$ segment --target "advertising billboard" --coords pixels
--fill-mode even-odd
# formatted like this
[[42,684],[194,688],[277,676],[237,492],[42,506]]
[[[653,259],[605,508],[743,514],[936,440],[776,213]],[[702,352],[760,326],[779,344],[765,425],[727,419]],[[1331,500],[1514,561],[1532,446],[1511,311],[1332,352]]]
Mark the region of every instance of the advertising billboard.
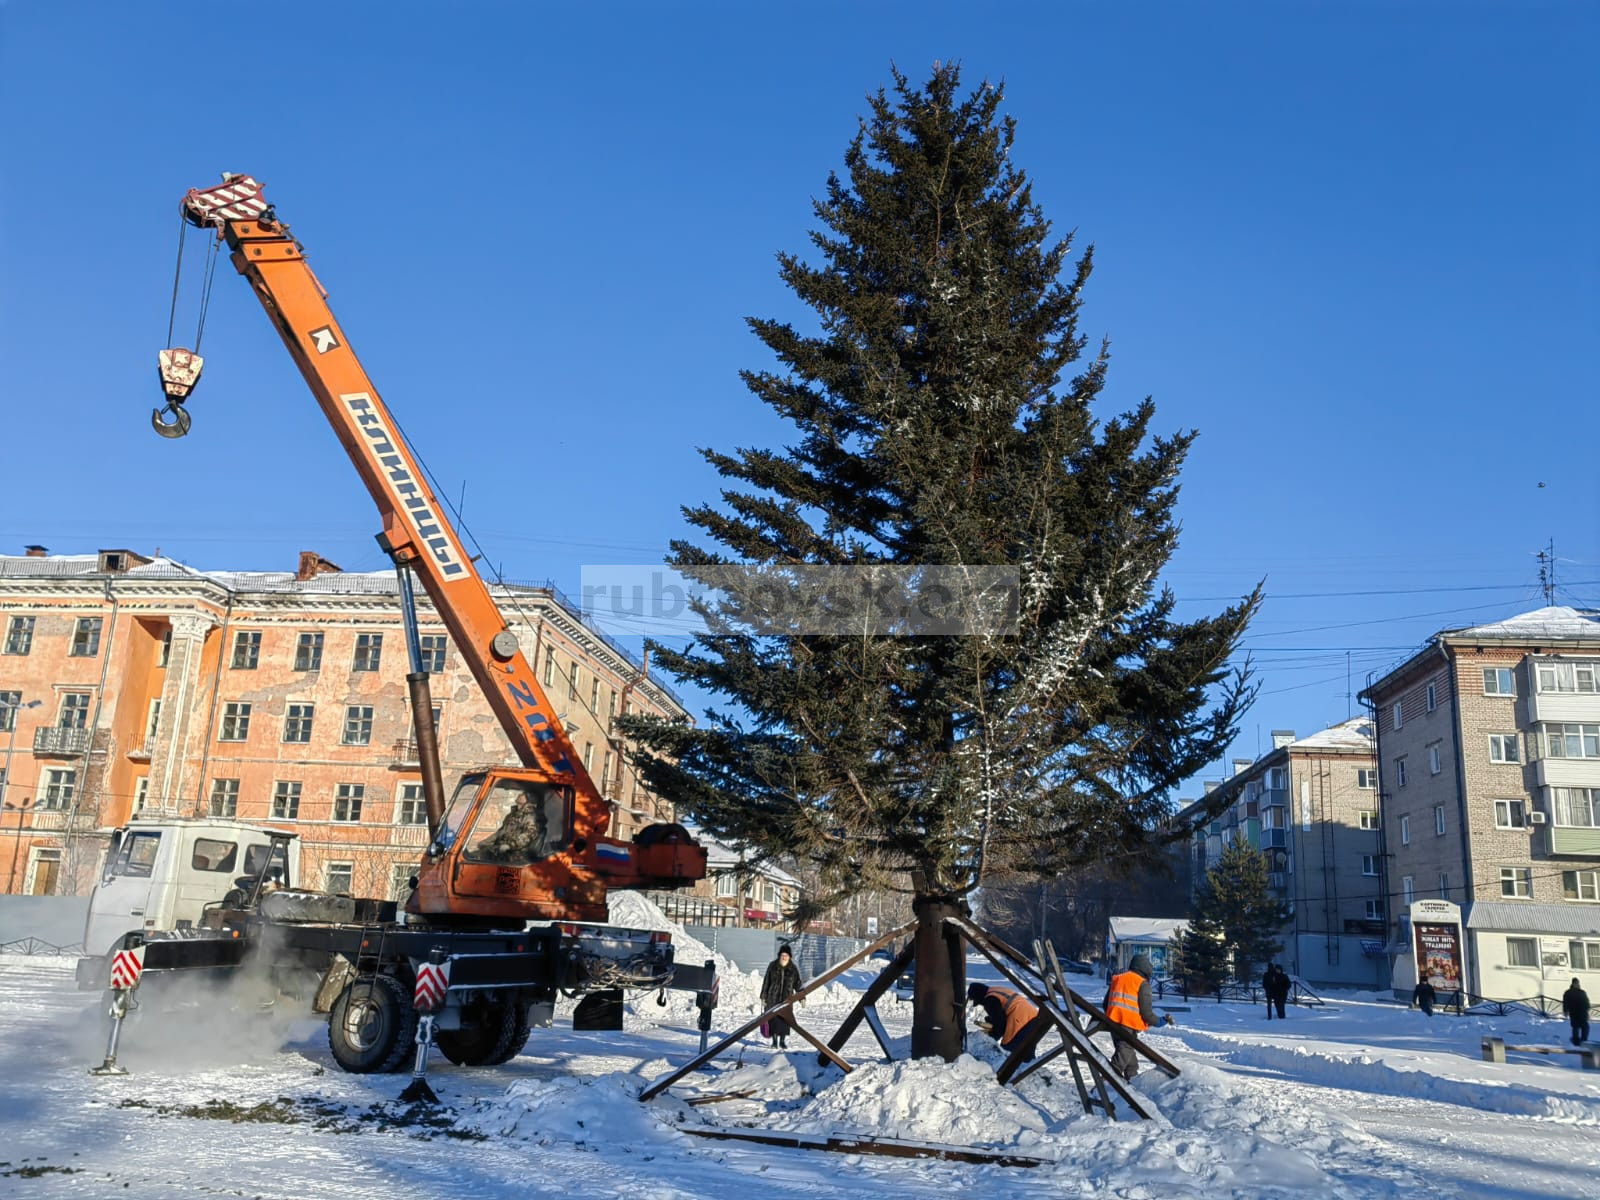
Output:
[[1461,949],[1461,931],[1458,923],[1412,922],[1418,979],[1427,981],[1440,993],[1461,991],[1463,986],[1463,967]]

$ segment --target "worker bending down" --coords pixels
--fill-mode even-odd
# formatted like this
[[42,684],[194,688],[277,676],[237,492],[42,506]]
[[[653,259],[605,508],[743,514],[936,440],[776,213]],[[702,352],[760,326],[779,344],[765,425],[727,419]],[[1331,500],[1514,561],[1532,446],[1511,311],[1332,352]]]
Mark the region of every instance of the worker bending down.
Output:
[[1039,1015],[1038,1007],[1021,994],[1008,988],[972,983],[967,990],[968,1004],[980,1007],[984,1015],[976,1023],[977,1027],[994,1036],[1002,1050],[1012,1051],[1023,1032]]

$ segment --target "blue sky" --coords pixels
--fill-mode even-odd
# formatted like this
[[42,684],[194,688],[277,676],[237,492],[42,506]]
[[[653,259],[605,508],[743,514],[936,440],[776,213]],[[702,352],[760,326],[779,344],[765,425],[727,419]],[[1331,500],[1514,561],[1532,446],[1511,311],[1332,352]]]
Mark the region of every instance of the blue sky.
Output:
[[[1019,131],[1016,153],[1055,228],[1097,248],[1082,330],[1113,340],[1106,413],[1155,397],[1158,427],[1201,431],[1182,479],[1183,544],[1166,577],[1191,614],[1266,580],[1269,600],[1249,639],[1263,688],[1232,753],[1252,756],[1276,727],[1310,731],[1345,717],[1362,680],[1443,625],[1477,623],[1540,605],[1535,552],[1554,540],[1559,603],[1600,604],[1596,384],[1600,9],[1588,4],[379,4],[238,6],[12,3],[0,4],[0,337],[8,431],[0,447],[0,551],[39,541],[58,553],[124,546],[212,568],[289,569],[304,548],[354,569],[380,569],[372,507],[259,308],[225,263],[212,298],[191,437],[168,443],[147,428],[169,313],[180,196],[230,170],[255,174],[304,244],[355,349],[487,552],[509,580],[551,579],[575,593],[584,564],[655,563],[682,526],[677,509],[717,490],[695,447],[775,444],[785,433],[742,389],[736,372],[768,364],[744,317],[804,317],[778,283],[773,255],[808,251],[811,206],[891,64],[920,79],[934,60],[960,60],[970,83],[1003,79]],[[190,273],[174,340],[190,343],[198,302]]]

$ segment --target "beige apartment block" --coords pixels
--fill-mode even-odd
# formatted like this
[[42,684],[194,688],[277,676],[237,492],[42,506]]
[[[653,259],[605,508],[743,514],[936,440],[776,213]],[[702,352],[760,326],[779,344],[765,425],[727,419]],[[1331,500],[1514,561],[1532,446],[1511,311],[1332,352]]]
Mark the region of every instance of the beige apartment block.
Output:
[[1372,986],[1387,983],[1387,965],[1382,954],[1384,927],[1383,889],[1372,720],[1362,716],[1300,739],[1291,731],[1272,731],[1273,749],[1256,760],[1234,760],[1234,775],[1212,786],[1205,804],[1224,806],[1218,816],[1198,829],[1193,842],[1194,878],[1198,881],[1232,841],[1243,838],[1268,856],[1269,880],[1278,896],[1290,904],[1293,914],[1281,937],[1285,946],[1279,963],[1310,984]]
[[[116,549],[89,555],[49,555],[36,546],[23,556],[0,556],[0,880],[5,892],[75,894],[92,886],[111,831],[141,811],[189,817],[228,816],[291,830],[301,838],[303,875],[307,884],[366,895],[397,895],[426,843],[425,815],[405,677],[410,668],[394,573],[348,573],[307,552],[293,572],[199,571],[175,561]],[[615,726],[618,716],[639,713],[688,720],[679,698],[636,657],[598,631],[553,586],[493,588],[497,602],[593,779],[613,805],[612,835],[627,839],[647,823],[674,820],[673,811],[640,784]],[[470,768],[517,760],[439,615],[419,596],[419,622],[447,791]]]
[[1438,633],[1421,650],[1371,684],[1362,694],[1375,713],[1390,913],[1390,952],[1396,986],[1415,977],[1408,913],[1413,902],[1440,898],[1462,906],[1465,989],[1472,995],[1504,1000],[1557,995],[1577,976],[1590,991],[1600,986],[1600,612],[1550,606],[1491,624]]

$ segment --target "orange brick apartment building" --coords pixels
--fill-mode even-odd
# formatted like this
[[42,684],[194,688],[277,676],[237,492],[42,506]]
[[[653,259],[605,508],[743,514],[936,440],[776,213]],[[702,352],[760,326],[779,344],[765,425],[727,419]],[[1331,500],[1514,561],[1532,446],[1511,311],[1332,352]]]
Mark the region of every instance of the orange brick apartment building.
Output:
[[[404,677],[409,669],[393,573],[346,573],[312,553],[302,554],[295,573],[208,572],[123,550],[56,556],[32,546],[24,556],[0,556],[0,888],[6,892],[73,894],[92,887],[110,832],[136,812],[232,816],[293,830],[302,840],[302,875],[308,884],[370,895],[395,895],[426,842],[425,818]],[[627,839],[643,824],[674,819],[671,808],[643,789],[611,730],[624,712],[688,718],[678,698],[629,653],[587,623],[553,586],[495,588],[496,598],[597,784],[615,806],[613,834]],[[469,767],[517,760],[439,618],[419,595],[419,623],[431,681],[446,786]]]

